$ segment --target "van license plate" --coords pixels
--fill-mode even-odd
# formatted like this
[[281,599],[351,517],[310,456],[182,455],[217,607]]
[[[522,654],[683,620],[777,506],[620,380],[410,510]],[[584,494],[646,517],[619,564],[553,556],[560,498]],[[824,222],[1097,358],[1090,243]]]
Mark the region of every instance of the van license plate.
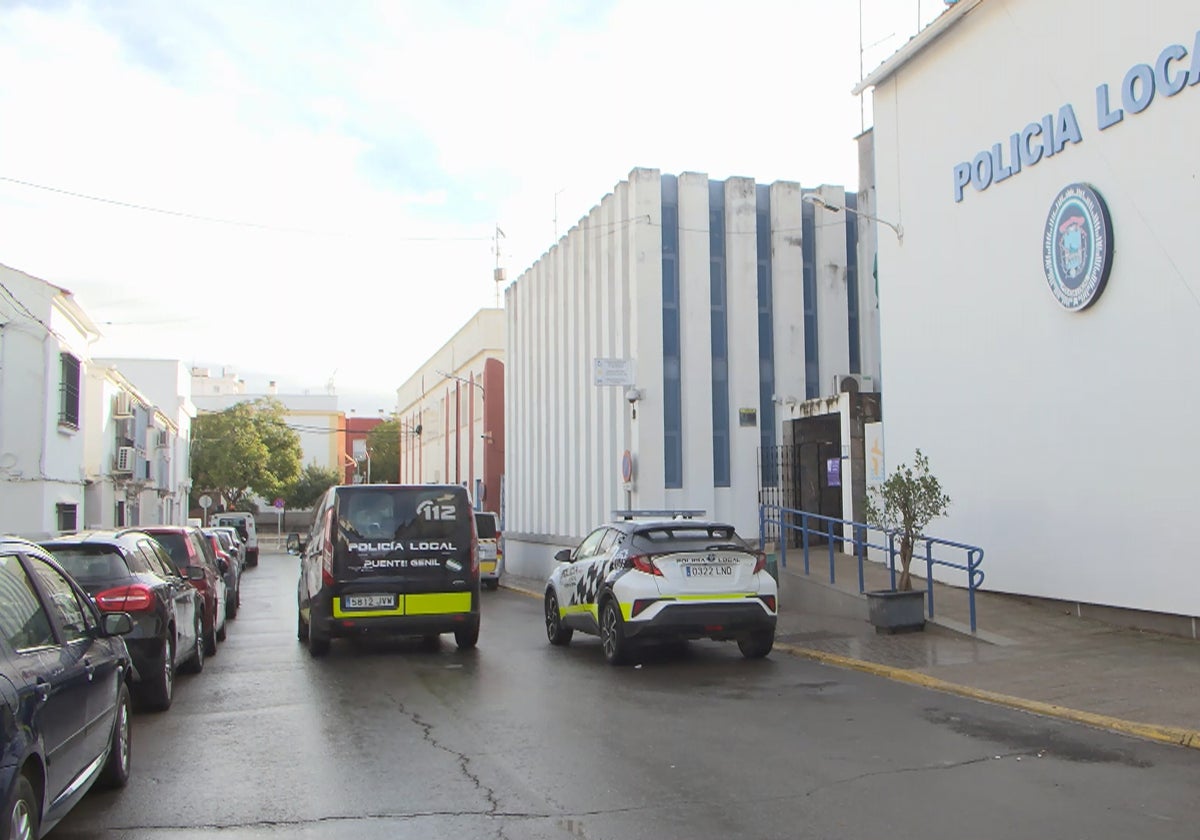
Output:
[[344,596],[342,600],[344,609],[363,609],[396,608],[396,596],[392,594],[367,594],[365,595],[356,595]]

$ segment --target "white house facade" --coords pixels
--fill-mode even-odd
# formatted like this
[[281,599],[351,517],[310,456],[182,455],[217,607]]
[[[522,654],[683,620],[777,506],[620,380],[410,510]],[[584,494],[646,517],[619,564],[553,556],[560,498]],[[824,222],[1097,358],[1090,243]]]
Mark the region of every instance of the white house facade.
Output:
[[1105,4],[1100,26],[1094,1],[961,0],[860,84],[859,92],[873,88],[876,214],[904,231],[902,239],[881,227],[878,232],[882,359],[887,379],[886,446],[890,466],[923,449],[953,500],[950,514],[931,528],[936,535],[984,546],[987,588],[1177,618],[1199,616],[1200,569],[1192,531],[1200,450],[1190,443],[1190,419],[1200,414],[1200,389],[1191,366],[1200,360],[1200,196],[1196,139],[1200,134],[1200,12],[1194,0],[1160,0],[1152,4]]
[[0,531],[36,537],[77,530],[83,522],[87,475],[84,466],[84,408],[87,396],[86,366],[90,343],[99,337],[98,330],[68,291],[20,271],[0,265]]
[[[571,545],[617,509],[688,509],[733,522],[744,535],[757,538],[759,499],[780,485],[779,450],[804,436],[806,406],[848,390],[878,390],[879,360],[874,339],[876,305],[873,284],[861,280],[858,223],[846,219],[858,199],[838,187],[803,188],[795,182],[760,184],[749,178],[711,179],[701,172],[673,175],[637,168],[506,290],[507,325],[505,515],[506,563],[510,571],[538,576],[548,570],[555,547]],[[852,441],[838,439],[829,442],[836,459]],[[835,485],[839,513],[852,514]]]

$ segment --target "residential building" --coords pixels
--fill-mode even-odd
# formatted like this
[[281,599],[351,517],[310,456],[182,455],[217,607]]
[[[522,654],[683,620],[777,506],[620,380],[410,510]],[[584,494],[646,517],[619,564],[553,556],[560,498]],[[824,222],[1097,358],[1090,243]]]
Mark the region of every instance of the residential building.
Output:
[[482,308],[397,389],[397,416],[401,424],[400,475],[401,482],[466,484],[478,509],[502,513],[505,438],[505,345],[506,317],[504,309]]
[[68,290],[7,266],[0,266],[0,531],[35,537],[75,531],[82,525],[88,477],[84,468],[84,409],[88,395],[86,371],[90,344],[100,337],[99,331]]
[[1200,571],[1190,533],[1195,478],[1200,472],[1200,449],[1188,445],[1187,423],[1200,412],[1200,393],[1190,367],[1200,356],[1200,243],[1193,228],[1200,213],[1195,137],[1200,136],[1200,20],[1193,0],[1102,6],[1083,0],[960,0],[862,82],[857,92],[872,91],[874,130],[863,137],[876,215],[893,229],[878,228],[882,352],[887,373],[886,460],[891,467],[921,448],[953,501],[948,516],[931,524],[930,533],[984,547],[987,589],[1066,601],[1072,610],[1197,635]]
[[347,416],[345,423],[345,448],[343,452],[343,479],[346,484],[366,482],[370,480],[369,471],[370,466],[367,445],[370,432],[385,420],[379,417],[359,417]]
[[[732,522],[751,539],[758,535],[758,504],[766,494],[799,507],[803,493],[783,467],[792,448],[805,452],[815,484],[807,494],[829,502],[829,514],[854,517],[865,491],[861,475],[864,419],[878,420],[879,364],[874,286],[861,280],[858,223],[845,220],[858,198],[833,185],[808,189],[795,182],[757,183],[749,178],[710,179],[705,173],[668,174],[637,168],[506,290],[507,346],[505,504],[506,565],[514,573],[542,575],[550,568],[555,547],[573,544],[616,509],[689,509]],[[832,481],[819,459],[857,464],[855,481]]]

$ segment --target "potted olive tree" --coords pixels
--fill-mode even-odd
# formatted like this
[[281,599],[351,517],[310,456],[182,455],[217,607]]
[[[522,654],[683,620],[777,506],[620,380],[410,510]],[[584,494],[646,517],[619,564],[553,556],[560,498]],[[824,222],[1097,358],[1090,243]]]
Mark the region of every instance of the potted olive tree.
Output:
[[902,464],[892,472],[882,484],[870,488],[866,503],[867,523],[899,537],[900,576],[896,583],[896,589],[868,592],[869,619],[879,632],[898,632],[923,629],[926,615],[924,591],[912,589],[910,568],[915,544],[923,535],[923,530],[933,518],[944,515],[950,503],[950,497],[942,490],[939,480],[930,472],[928,458],[917,448],[913,465]]

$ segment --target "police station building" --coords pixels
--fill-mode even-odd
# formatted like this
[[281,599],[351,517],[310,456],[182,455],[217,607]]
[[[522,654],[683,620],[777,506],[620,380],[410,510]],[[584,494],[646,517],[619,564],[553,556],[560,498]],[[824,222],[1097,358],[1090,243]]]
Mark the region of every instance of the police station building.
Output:
[[878,226],[882,372],[887,381],[884,435],[889,468],[922,448],[953,500],[950,516],[931,525],[930,533],[983,546],[989,589],[1066,600],[1080,610],[1195,636],[1200,612],[1200,450],[1195,429],[1200,403],[1200,9],[1195,0],[1097,4],[1094,0],[960,0],[863,81],[856,92],[872,91],[874,125],[863,148],[873,147],[874,183],[859,185],[876,198],[875,213],[904,234]]

